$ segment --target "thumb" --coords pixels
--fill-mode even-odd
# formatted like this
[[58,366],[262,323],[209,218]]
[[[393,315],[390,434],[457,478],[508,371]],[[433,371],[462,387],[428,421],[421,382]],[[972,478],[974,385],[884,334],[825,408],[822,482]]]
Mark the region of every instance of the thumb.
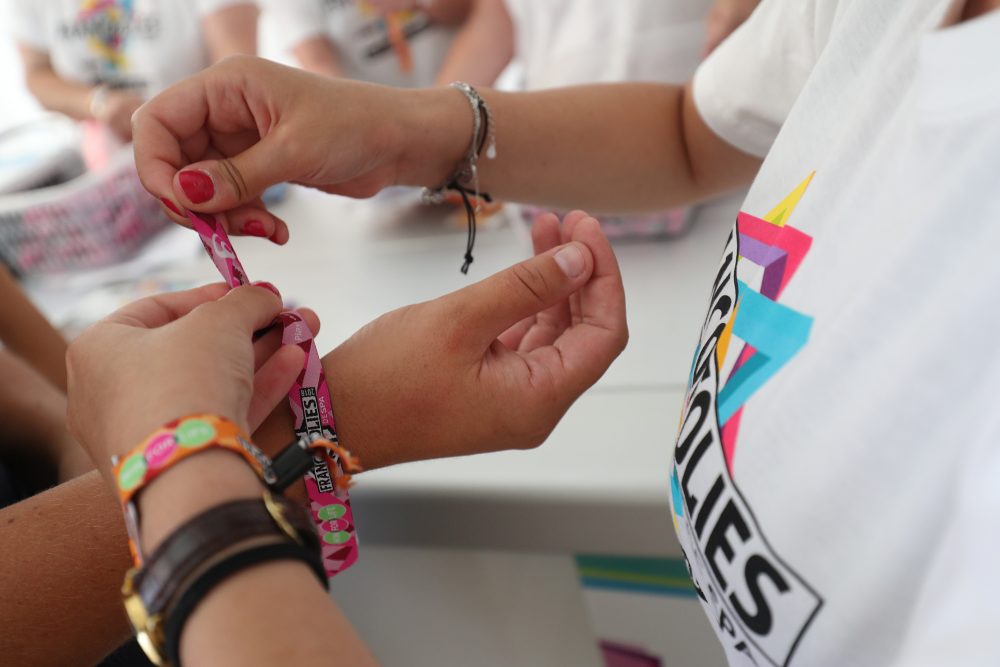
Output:
[[208,212],[221,212],[255,201],[267,187],[286,180],[291,176],[288,167],[278,156],[283,152],[268,149],[274,142],[270,135],[233,157],[197,162],[186,167],[174,176],[173,191],[179,203],[185,208]]
[[581,242],[572,242],[526,260],[446,297],[456,303],[449,304],[462,314],[462,326],[478,343],[489,344],[504,331],[521,320],[541,312],[567,298],[587,282],[593,270],[594,260],[589,248]]
[[259,282],[233,289],[216,301],[205,305],[213,319],[224,327],[231,327],[245,331],[248,337],[253,332],[268,326],[281,311],[282,301],[276,289],[268,283]]

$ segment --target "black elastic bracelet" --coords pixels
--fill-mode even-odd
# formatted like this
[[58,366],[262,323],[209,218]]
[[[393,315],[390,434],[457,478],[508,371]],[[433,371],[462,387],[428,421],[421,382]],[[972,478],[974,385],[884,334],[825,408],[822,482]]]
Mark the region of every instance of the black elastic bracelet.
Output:
[[463,264],[460,268],[461,274],[467,274],[471,264],[475,260],[472,254],[476,240],[477,230],[476,207],[469,197],[478,194],[480,199],[488,203],[492,203],[492,197],[487,193],[476,193],[460,184],[456,179],[446,184],[446,188],[458,192],[462,199],[467,218],[467,245]]
[[198,605],[215,587],[231,576],[245,569],[268,561],[285,560],[298,560],[306,563],[312,570],[326,590],[328,590],[328,580],[319,554],[294,542],[284,541],[279,543],[267,544],[240,551],[213,565],[200,575],[180,596],[168,618],[165,635],[166,652],[168,663],[174,667],[180,667],[180,639],[185,623]]

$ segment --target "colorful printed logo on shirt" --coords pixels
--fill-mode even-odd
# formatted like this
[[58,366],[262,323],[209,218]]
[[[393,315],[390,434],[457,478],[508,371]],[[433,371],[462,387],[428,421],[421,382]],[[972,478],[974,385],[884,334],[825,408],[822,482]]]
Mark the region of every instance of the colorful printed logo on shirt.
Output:
[[107,69],[114,70],[127,69],[127,61],[124,52],[124,45],[127,34],[127,27],[132,23],[133,7],[133,0],[83,0],[78,17],[78,25],[87,26],[87,42],[91,50],[103,60]]
[[779,302],[809,252],[812,238],[787,223],[812,181],[812,174],[763,218],[741,212],[729,237],[721,266],[713,285],[710,307],[693,363],[675,451],[671,482],[674,523],[694,584],[713,621],[732,663],[788,665],[798,643],[823,603],[821,597],[771,547],[733,478],[733,462],[737,450],[740,421],[747,402],[801,350],[808,340],[814,319]]

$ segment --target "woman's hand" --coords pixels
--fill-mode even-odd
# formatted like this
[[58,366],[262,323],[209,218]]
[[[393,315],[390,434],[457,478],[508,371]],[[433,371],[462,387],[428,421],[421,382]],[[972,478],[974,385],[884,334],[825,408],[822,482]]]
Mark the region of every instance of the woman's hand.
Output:
[[[128,452],[157,427],[175,418],[197,412],[215,413],[230,419],[249,431],[255,428],[284,398],[304,362],[304,352],[296,346],[280,346],[280,330],[276,327],[253,343],[254,332],[269,326],[282,307],[274,287],[248,286],[229,291],[220,283],[191,290],[155,296],[132,303],[91,327],[72,343],[67,354],[69,393],[68,417],[70,429],[103,472],[108,473],[111,457]],[[314,312],[303,313],[314,332],[319,324]]]
[[[453,90],[406,91],[347,80],[334,80],[257,58],[236,56],[171,87],[140,108],[133,119],[136,166],[145,188],[162,200],[176,222],[187,224],[181,209],[227,214],[229,233],[265,236],[280,244],[288,239],[287,225],[265,210],[258,197],[269,186],[286,180],[349,196],[369,197],[391,183],[438,185],[451,172],[468,145],[472,122],[467,102]],[[406,151],[419,142],[432,142],[434,147],[413,157]]]
[[[370,469],[404,461],[537,446],[545,439],[577,397],[593,384],[623,349],[628,338],[624,292],[616,259],[596,220],[578,212],[568,215],[561,228],[554,215],[542,216],[532,230],[537,256],[445,297],[393,311],[370,323],[324,358],[340,439]],[[287,433],[288,413],[282,409],[260,432]]]

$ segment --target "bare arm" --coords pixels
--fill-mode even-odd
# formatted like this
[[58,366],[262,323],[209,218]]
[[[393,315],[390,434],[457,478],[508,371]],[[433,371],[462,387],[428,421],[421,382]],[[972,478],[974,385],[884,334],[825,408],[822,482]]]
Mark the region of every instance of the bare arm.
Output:
[[32,470],[36,467],[31,462],[42,458],[57,470],[59,480],[64,481],[92,470],[93,466],[88,456],[66,430],[66,396],[64,391],[55,387],[19,357],[7,350],[0,350],[0,407],[0,457],[12,461],[23,459]]
[[[285,225],[253,202],[269,184],[290,180],[344,196],[367,197],[392,184],[438,187],[446,182],[465,158],[472,132],[472,114],[464,94],[446,87],[406,90],[342,80],[326,80],[260,59],[243,58],[226,61],[166,91],[144,107],[136,117],[136,163],[145,188],[159,197],[171,197],[179,206],[213,212],[227,211],[231,220],[254,214],[275,235]],[[479,160],[480,188],[501,199],[559,207],[623,213],[685,205],[749,184],[760,165],[761,159],[741,152],[716,135],[699,116],[689,87],[625,82],[520,93],[480,90],[492,109],[498,157]],[[232,126],[248,130],[242,143],[230,145],[225,170],[214,154],[181,152],[182,142],[201,133],[221,139],[232,135]],[[178,182],[180,169],[205,171],[215,183],[211,200],[191,201]],[[221,100],[243,100],[240,106],[222,105]]]
[[[631,83],[586,86],[525,93],[481,92],[491,106],[496,125],[497,159],[479,161],[480,188],[501,199],[566,208],[584,208],[596,211],[620,213],[659,209],[688,204],[749,184],[761,164],[760,158],[743,153],[720,138],[705,124],[694,105],[689,87]],[[428,98],[414,115],[418,120],[403,150],[399,177],[402,182],[429,185],[446,174],[448,162],[455,164],[467,148],[469,135],[455,128],[472,128],[468,105],[458,92],[447,90],[418,91]],[[438,164],[435,176],[425,157],[429,155],[449,156]]]
[[[247,569],[225,580],[201,602],[186,624],[181,643],[182,663],[191,666],[310,664],[320,662],[362,666],[376,663],[346,618],[303,562],[277,561]],[[225,452],[210,452],[185,462],[169,472],[146,492],[140,501],[144,520],[142,529],[144,548],[150,550],[182,523],[199,513],[229,500],[260,497],[260,483],[246,464]],[[233,641],[219,641],[220,637],[239,638]]]
[[3,305],[3,311],[0,315],[0,342],[26,360],[54,386],[63,392],[66,392],[66,376],[65,359],[67,344],[62,336],[28,298],[6,268],[0,265],[0,301]]
[[437,78],[438,85],[444,85],[452,81],[460,80],[476,85],[492,85],[514,56],[514,34],[512,22],[503,0],[473,0],[468,20],[455,38]]
[[381,12],[404,11],[416,10],[424,12],[434,23],[447,26],[458,26],[466,19],[475,0],[369,0],[369,4]]
[[339,64],[335,47],[328,38],[322,35],[316,35],[304,41],[292,48],[293,55],[302,68],[313,73],[335,78],[343,76],[343,72]]
[[100,475],[93,472],[0,511],[0,590],[4,591],[0,611],[0,655],[17,657],[16,663],[28,667],[90,667],[128,638],[128,630],[118,591],[124,572],[130,565],[123,520],[115,500]]
[[44,108],[61,113],[78,120],[91,119],[90,106],[93,87],[63,79],[54,71],[47,53],[20,43],[19,50],[24,70],[26,87]]
[[257,52],[257,22],[259,11],[255,4],[249,3],[222,8],[202,18],[202,28],[212,61],[216,62],[228,56],[240,54],[253,55]]
[[457,26],[462,24],[470,14],[476,0],[435,0],[423,9],[433,21],[439,25],[452,26]]
[[50,110],[62,113],[77,120],[97,120],[111,128],[118,137],[125,141],[131,141],[131,115],[142,103],[142,98],[126,90],[115,90],[105,91],[98,104],[94,105],[96,87],[78,83],[60,77],[53,69],[48,54],[24,45],[18,45],[24,68],[26,85],[42,106]]
[[[91,473],[0,511],[0,590],[5,591],[0,608],[0,655],[17,656],[17,664],[26,667],[91,667],[126,640],[130,635],[119,592],[124,572],[131,566],[123,520],[117,502],[98,472]],[[306,656],[328,655],[329,647],[336,646],[337,658],[352,666],[374,663],[346,619],[303,564],[280,562],[250,569],[227,580],[208,596],[192,617],[183,635],[182,654],[186,665],[246,665],[307,664]],[[197,456],[150,487],[148,501],[143,501],[143,536],[152,535],[147,547],[152,547],[173,528],[200,511],[230,499],[260,495],[260,485],[246,464],[222,452]],[[295,609],[295,613],[260,614],[263,609]],[[240,637],[239,641],[218,642],[218,636]]]

